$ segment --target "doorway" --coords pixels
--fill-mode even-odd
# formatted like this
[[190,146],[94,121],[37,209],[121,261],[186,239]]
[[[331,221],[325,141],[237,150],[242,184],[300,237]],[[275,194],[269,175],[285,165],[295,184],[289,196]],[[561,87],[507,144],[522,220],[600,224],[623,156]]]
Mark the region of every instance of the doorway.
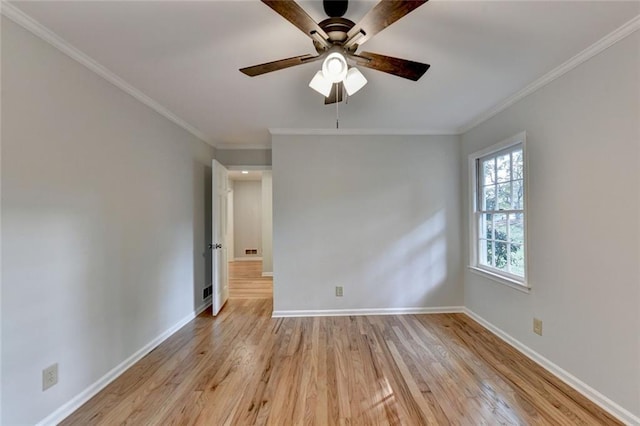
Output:
[[229,250],[229,299],[264,298],[272,299],[273,295],[272,229],[272,179],[271,170],[232,166],[228,171],[229,185],[229,193],[227,206],[228,228],[227,238]]

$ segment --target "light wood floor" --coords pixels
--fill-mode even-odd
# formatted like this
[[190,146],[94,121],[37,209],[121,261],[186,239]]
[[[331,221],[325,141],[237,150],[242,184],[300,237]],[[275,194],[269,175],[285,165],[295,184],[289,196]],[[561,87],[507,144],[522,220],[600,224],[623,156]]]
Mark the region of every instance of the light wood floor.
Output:
[[120,424],[143,425],[199,424],[204,425],[332,425],[337,424],[454,425],[572,425],[619,424],[601,410],[463,314],[299,318],[271,319],[272,303],[270,298],[236,298],[229,300],[216,319],[208,312],[202,314],[168,339],[62,423],[66,425]]
[[235,261],[229,263],[229,298],[272,298],[273,290],[273,281],[272,277],[262,277],[262,261]]

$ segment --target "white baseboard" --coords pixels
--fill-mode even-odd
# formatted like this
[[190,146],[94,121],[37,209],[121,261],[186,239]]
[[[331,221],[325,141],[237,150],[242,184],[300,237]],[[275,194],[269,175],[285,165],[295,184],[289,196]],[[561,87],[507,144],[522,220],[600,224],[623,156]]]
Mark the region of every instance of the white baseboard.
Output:
[[380,308],[358,309],[343,309],[321,310],[291,310],[273,311],[272,318],[289,317],[302,317],[325,316],[358,316],[369,315],[373,316],[378,315],[395,315],[418,314],[449,313],[462,313],[464,308],[460,306],[452,306],[448,307],[425,307],[403,308]]
[[123,373],[164,341],[204,311],[211,305],[211,300],[202,305],[141,348],[102,377],[83,391],[42,420],[36,424],[40,426],[56,425],[66,418],[99,392],[116,379]]
[[[192,319],[196,317],[206,310],[206,309],[212,305],[212,296],[208,296],[210,297],[206,298],[210,300],[205,300],[203,304],[194,311],[194,314]],[[183,326],[190,321],[191,320],[184,322]],[[181,320],[184,321],[184,320],[185,319]]]
[[532,360],[583,395],[597,405],[624,423],[630,425],[640,425],[640,418],[619,405],[554,363],[505,332],[466,307],[465,306],[464,313],[483,326],[506,343],[512,346]]
[[262,272],[262,277],[273,277],[273,272]]
[[[599,406],[626,424],[633,425],[640,425],[640,418],[619,405],[563,369],[469,309],[461,306],[449,307],[413,308],[336,309],[330,310],[296,310],[274,311],[272,317],[350,316],[359,315],[400,315],[407,314],[464,313],[479,323],[508,344],[512,346]],[[37,424],[38,426],[55,425],[62,421],[99,392],[152,350],[205,310],[211,305],[210,301],[205,303],[133,354],[98,380]]]
[[234,261],[262,261],[262,257],[237,257],[232,260]]

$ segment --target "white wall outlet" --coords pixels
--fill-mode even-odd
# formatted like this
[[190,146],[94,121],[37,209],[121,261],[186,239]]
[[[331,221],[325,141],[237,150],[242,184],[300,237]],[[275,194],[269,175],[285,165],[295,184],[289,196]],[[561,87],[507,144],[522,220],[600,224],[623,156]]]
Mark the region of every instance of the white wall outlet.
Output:
[[335,290],[336,297],[343,297],[343,287],[341,286],[337,286],[336,285]]
[[42,375],[42,390],[44,391],[58,383],[58,364],[56,363],[43,370]]
[[538,334],[538,335],[542,336],[542,330],[543,324],[541,319],[535,318],[533,320],[533,329],[534,333]]

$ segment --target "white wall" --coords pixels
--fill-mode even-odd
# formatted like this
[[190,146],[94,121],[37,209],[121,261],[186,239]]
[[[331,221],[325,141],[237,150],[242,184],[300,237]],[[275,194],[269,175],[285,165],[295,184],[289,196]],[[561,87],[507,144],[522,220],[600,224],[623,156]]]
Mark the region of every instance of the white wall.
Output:
[[272,171],[264,171],[262,174],[262,189],[261,191],[262,199],[262,270],[263,274],[269,274],[273,272],[272,245],[273,222],[272,217]]
[[[260,181],[244,181],[238,180],[234,182],[234,206],[233,211],[234,217],[233,221],[234,227],[234,258],[258,257],[262,256],[262,186]],[[245,255],[245,249],[258,249],[258,255]]]
[[[203,303],[201,297],[205,281],[206,209],[210,199],[210,163],[214,150],[14,23],[2,19],[2,315],[2,424],[35,424],[70,400],[139,349],[189,315]],[[41,370],[57,361],[59,365],[59,383],[44,393],[41,389]]]
[[[465,305],[479,315],[636,415],[640,416],[640,133],[640,34],[636,32],[463,136],[463,159],[465,166],[468,154],[502,140],[523,130],[527,131],[529,175],[528,243],[529,281],[533,289],[530,294],[525,294],[469,272],[465,272]],[[534,315],[544,321],[544,336],[532,334],[532,319]],[[466,169],[463,176],[465,200],[468,193]],[[465,202],[465,216],[470,206]]]
[[[273,140],[273,229],[274,311],[462,306],[463,300],[460,252],[460,171],[459,138],[454,136],[294,136],[274,135]],[[336,285],[344,286],[344,298],[335,297]]]

